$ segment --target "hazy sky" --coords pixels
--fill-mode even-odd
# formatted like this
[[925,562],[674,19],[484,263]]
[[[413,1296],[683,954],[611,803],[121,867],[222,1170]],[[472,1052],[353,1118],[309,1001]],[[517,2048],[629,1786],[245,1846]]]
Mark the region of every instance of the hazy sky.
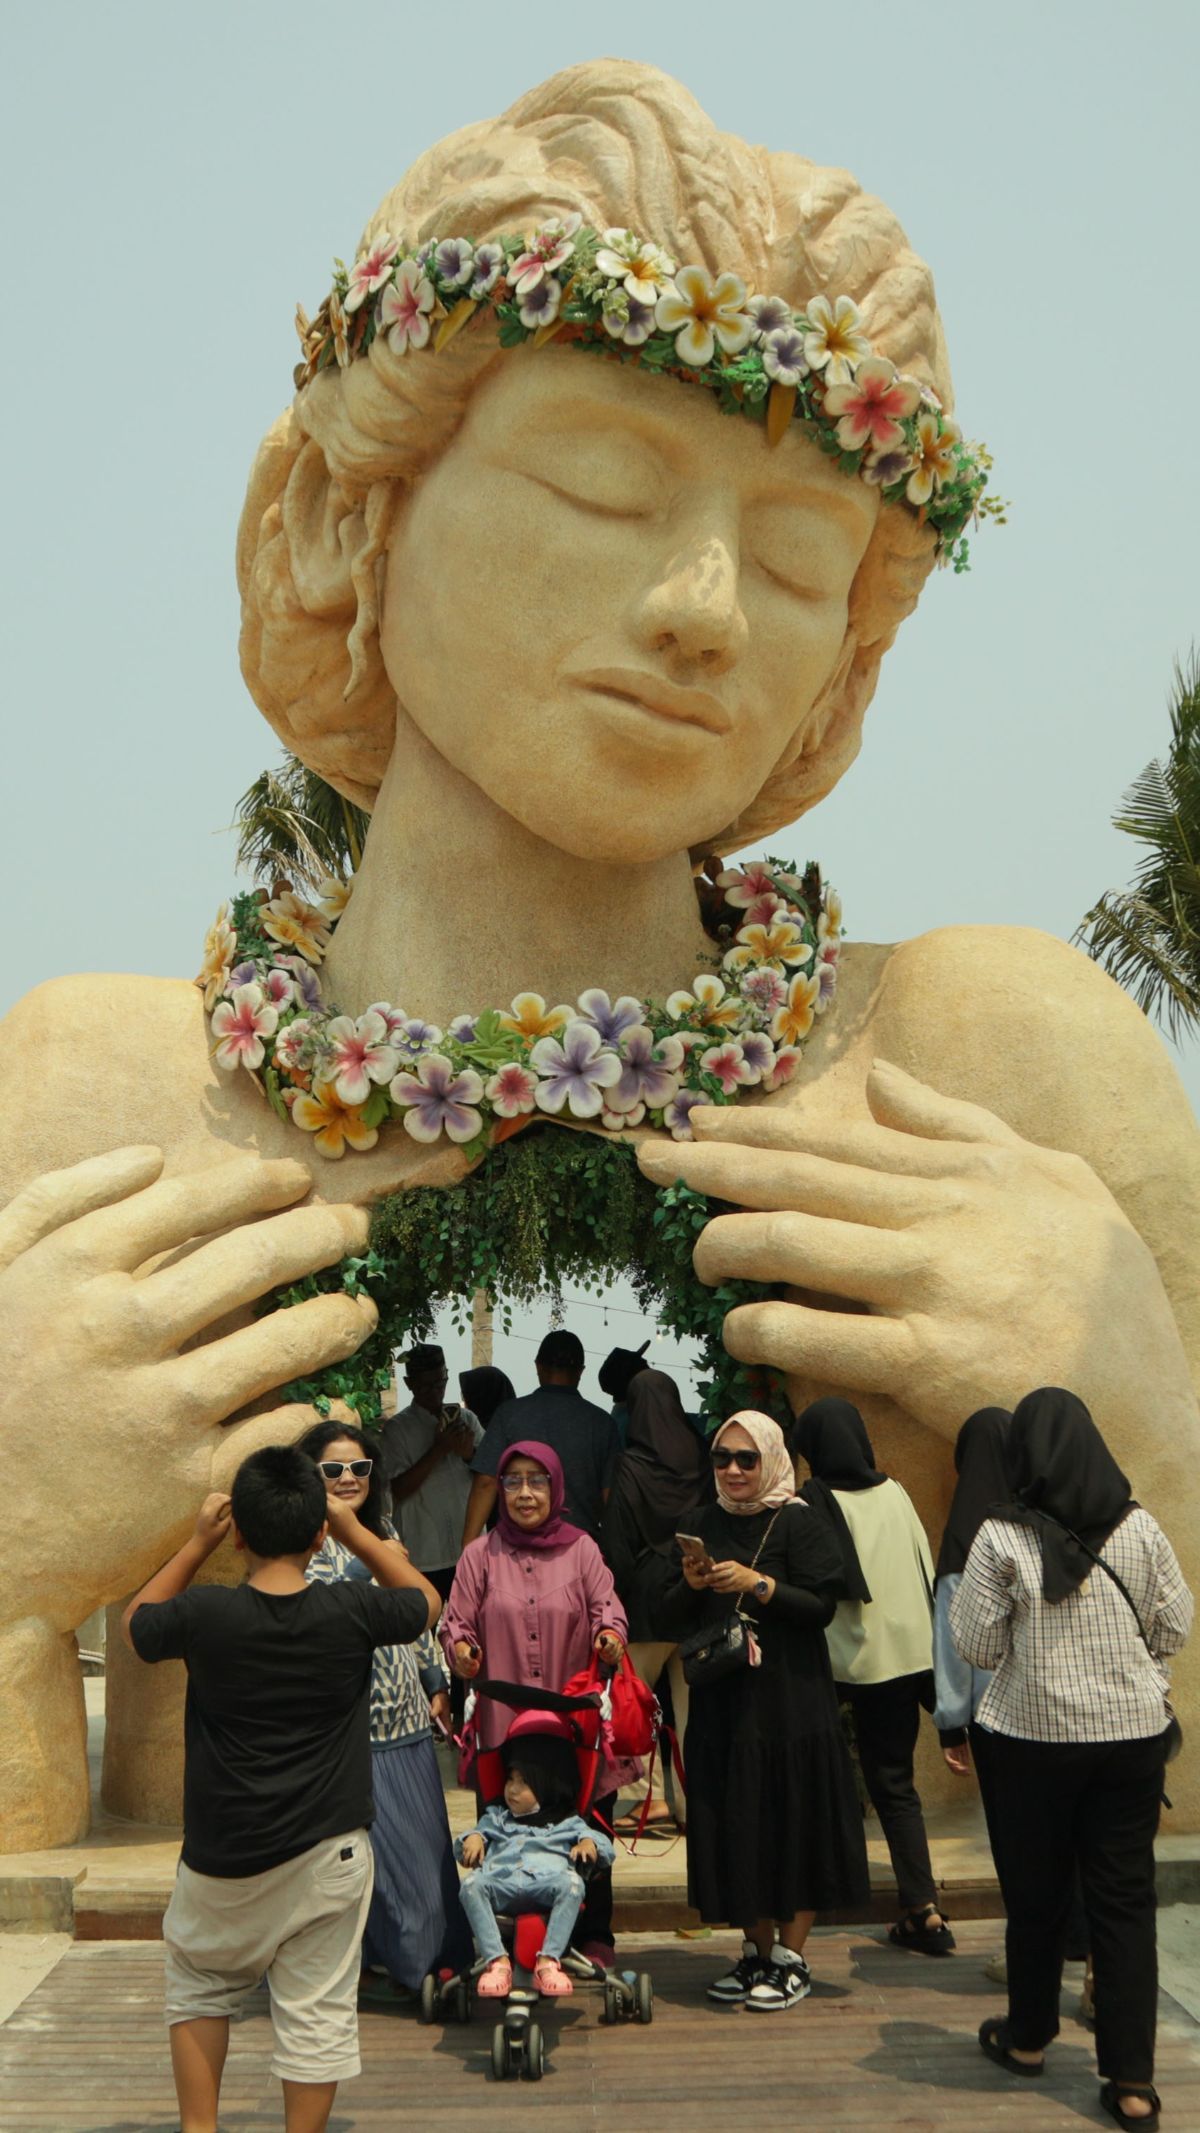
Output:
[[[259,438],[290,395],[296,299],[313,311],[377,201],[419,151],[449,129],[494,113],[555,68],[611,50],[673,71],[726,129],[850,169],[890,204],[935,272],[965,432],[988,441],[1012,523],[978,538],[971,575],[936,577],[885,664],[859,762],[829,802],[773,846],[820,862],[843,892],[851,934],[888,941],[949,921],[1020,923],[1067,936],[1098,891],[1128,878],[1134,848],[1108,825],[1124,787],[1164,744],[1170,667],[1195,637],[1200,433],[1193,382],[1199,331],[1195,86],[1200,70],[1200,8],[1168,4],[879,5],[742,11],[669,1],[439,8],[299,0],[54,4],[6,11],[2,129],[11,288],[6,343],[4,752],[10,922],[0,1007],[54,973],[111,969],[191,976],[211,913],[232,884],[231,814],[239,793],[278,752],[238,675],[233,542],[246,473]],[[1200,1097],[1200,1047],[1181,1062],[1194,1102]]]

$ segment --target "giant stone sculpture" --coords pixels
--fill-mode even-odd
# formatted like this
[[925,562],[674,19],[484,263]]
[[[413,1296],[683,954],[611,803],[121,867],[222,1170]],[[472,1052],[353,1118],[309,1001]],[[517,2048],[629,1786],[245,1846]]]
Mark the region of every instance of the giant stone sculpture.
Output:
[[[390,350],[312,378],[266,437],[252,473],[239,539],[244,673],[256,701],[287,744],[375,817],[363,865],[326,966],[326,990],[354,1014],[382,996],[437,1020],[529,987],[568,1001],[586,986],[661,998],[705,956],[689,857],[746,846],[816,805],[854,758],[881,660],[933,563],[930,532],[791,432],[777,445],[691,387],[551,346],[506,351],[468,330],[426,362]],[[680,1176],[747,1211],[712,1222],[697,1253],[700,1274],[787,1281],[794,1298],[733,1313],[726,1334],[734,1353],[783,1366],[797,1401],[836,1388],[862,1404],[881,1454],[934,1521],[946,1499],[949,1439],[968,1410],[1055,1381],[1081,1392],[1197,1582],[1200,1565],[1200,1302],[1192,1267],[1200,1228],[1200,1137],[1162,1046],[1127,997],[1076,953],[1036,932],[952,926],[898,946],[848,945],[837,996],[788,1088],[697,1119],[691,1144],[644,1135],[640,1161],[656,1181]],[[9,1129],[0,1160],[0,1414],[20,1439],[0,1581],[0,1842],[9,1850],[74,1840],[88,1823],[82,1700],[72,1632],[91,1610],[133,1588],[180,1539],[204,1488],[227,1481],[243,1452],[308,1420],[271,1397],[289,1379],[354,1349],[371,1309],[334,1295],[254,1321],[253,1300],[360,1244],[372,1196],[460,1175],[463,1156],[395,1133],[338,1166],[213,1063],[200,994],[188,981],[75,977],[46,984],[14,1010],[1,1035]],[[642,231],[714,274],[728,268],[799,307],[821,292],[854,297],[875,347],[950,404],[950,380],[931,278],[887,210],[845,174],[720,135],[683,89],[651,68],[609,61],[572,69],[423,155],[367,228],[491,236],[560,212]],[[1200,1816],[1200,1781],[1183,1766],[1173,1787],[1179,1826]],[[120,1736],[136,1763],[138,1685],[121,1677]],[[93,1035],[88,1092],[74,1081],[70,1037],[86,1021]],[[666,715],[692,691],[705,716]]]

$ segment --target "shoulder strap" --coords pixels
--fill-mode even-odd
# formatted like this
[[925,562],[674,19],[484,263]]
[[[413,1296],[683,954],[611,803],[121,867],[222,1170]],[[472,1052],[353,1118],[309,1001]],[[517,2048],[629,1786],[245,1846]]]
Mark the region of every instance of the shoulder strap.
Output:
[[1041,1513],[1048,1521],[1060,1527],[1092,1562],[1103,1570],[1122,1595],[1133,1613],[1141,1640],[1153,1659],[1153,1656],[1139,1610],[1123,1580],[1111,1565],[1072,1529],[1059,1520],[1052,1519],[1048,1513]]

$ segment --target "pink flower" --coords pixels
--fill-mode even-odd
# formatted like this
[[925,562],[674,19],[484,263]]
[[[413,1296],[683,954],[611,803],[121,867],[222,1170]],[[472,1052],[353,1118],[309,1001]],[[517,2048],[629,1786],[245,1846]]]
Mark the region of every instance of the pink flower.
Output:
[[851,452],[867,447],[877,452],[889,452],[903,445],[902,421],[915,413],[920,401],[920,388],[915,382],[899,377],[890,363],[877,357],[860,362],[852,383],[831,385],[825,394],[824,413],[839,418],[837,425],[838,441],[844,451]]
[[383,1021],[387,1033],[384,1041],[396,1049],[399,1045],[410,1019],[403,1009],[393,1008],[388,1002],[381,1001],[369,1004],[367,1012],[377,1016]]
[[785,1046],[777,1052],[772,1070],[764,1079],[762,1086],[768,1091],[772,1091],[784,1085],[792,1079],[802,1057],[801,1050],[792,1046]]
[[305,1049],[313,1033],[313,1025],[307,1016],[296,1016],[278,1035],[274,1048],[274,1061],[288,1072],[294,1072],[305,1063]]
[[406,353],[409,348],[423,348],[430,340],[431,326],[429,316],[436,300],[433,286],[414,259],[405,259],[397,269],[394,283],[385,290],[380,302],[380,331],[386,329],[389,346],[398,354]]
[[483,1099],[483,1083],[477,1072],[469,1068],[456,1075],[452,1064],[442,1053],[425,1054],[418,1062],[416,1074],[399,1073],[390,1084],[390,1095],[397,1106],[404,1106],[403,1123],[410,1136],[424,1143],[434,1143],[443,1131],[453,1142],[464,1143],[475,1138],[482,1130],[482,1118],[475,1106]]
[[526,250],[511,262],[507,275],[515,295],[520,299],[526,298],[540,283],[544,275],[551,274],[570,259],[573,248],[573,239],[581,226],[582,218],[579,213],[572,213],[562,217],[550,219],[540,230],[526,237]]
[[231,999],[219,1001],[212,1015],[212,1030],[218,1041],[215,1047],[216,1062],[223,1070],[234,1071],[241,1064],[251,1071],[261,1066],[264,1056],[263,1039],[273,1035],[278,1025],[278,1010],[265,1002],[262,989],[256,982],[236,988]]
[[746,1060],[742,1043],[738,1041],[731,1041],[719,1047],[711,1047],[701,1055],[699,1063],[701,1070],[717,1079],[725,1095],[733,1096],[738,1088],[752,1083],[760,1077]]
[[292,1002],[295,994],[295,983],[286,970],[276,967],[270,970],[263,983],[266,996],[278,1010],[282,1010]]
[[400,249],[399,242],[391,237],[387,231],[381,231],[370,243],[367,250],[356,262],[350,273],[348,290],[344,302],[344,311],[355,312],[369,295],[373,295],[387,279],[391,265]]
[[761,1013],[770,1013],[786,999],[786,981],[778,971],[768,966],[752,970],[741,980],[740,991],[743,999]]
[[506,1118],[529,1113],[535,1108],[537,1079],[528,1069],[516,1062],[510,1062],[494,1073],[485,1086],[484,1094],[496,1113]]
[[736,908],[748,908],[762,895],[775,892],[775,880],[770,871],[759,862],[750,862],[742,869],[725,870],[716,877],[716,885],[726,890],[726,900]]
[[785,899],[772,889],[762,893],[746,906],[742,923],[769,926],[776,916],[788,917],[790,908]]
[[388,1042],[388,1030],[382,1016],[370,1010],[356,1021],[345,1015],[329,1021],[325,1033],[330,1049],[324,1071],[342,1104],[358,1107],[365,1103],[371,1092],[371,1085],[387,1083],[396,1072],[398,1061],[396,1052]]

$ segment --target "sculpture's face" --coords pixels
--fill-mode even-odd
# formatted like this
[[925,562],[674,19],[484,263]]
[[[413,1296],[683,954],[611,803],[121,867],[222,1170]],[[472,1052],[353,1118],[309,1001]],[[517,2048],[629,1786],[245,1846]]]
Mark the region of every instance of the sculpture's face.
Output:
[[804,732],[844,643],[850,587],[877,518],[878,493],[841,472],[797,431],[772,450],[758,425],[722,415],[706,393],[564,349],[509,356],[478,390],[454,442],[416,490],[391,543],[381,629],[383,659],[402,706],[445,759],[534,834],[579,857],[642,862],[700,843],[739,814]]

